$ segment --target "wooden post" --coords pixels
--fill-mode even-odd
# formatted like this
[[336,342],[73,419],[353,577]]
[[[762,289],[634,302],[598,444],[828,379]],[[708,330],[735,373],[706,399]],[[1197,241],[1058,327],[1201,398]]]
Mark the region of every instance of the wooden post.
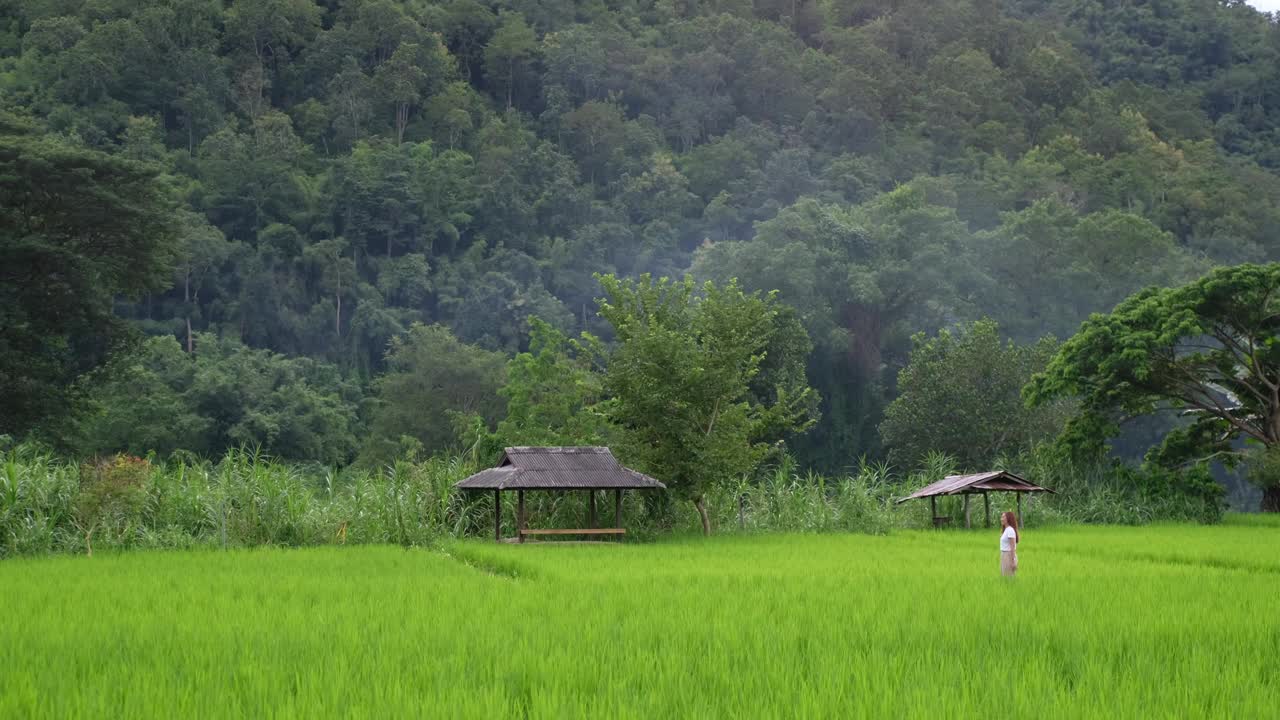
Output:
[[1015,493],[1016,495],[1017,512],[1016,516],[1019,532],[1023,526],[1021,500],[1022,493]]
[[931,523],[937,528],[937,524],[936,520],[937,516],[936,503],[936,496],[930,496],[931,518]]
[[990,528],[991,522],[989,499],[989,491],[983,491],[984,502],[985,522],[985,527]]
[[745,511],[744,513],[745,498],[745,494],[739,494],[738,499],[738,515],[740,530],[745,530]]
[[501,540],[501,490],[494,490],[495,504],[495,541],[500,542]]
[[971,493],[964,493],[964,504],[965,526],[966,529],[971,529],[970,514],[970,503]]
[[621,523],[622,501],[622,489],[615,489],[615,502],[614,525],[615,529],[620,529],[622,527]]
[[517,499],[518,497],[517,522],[518,540],[521,544],[525,541],[525,537],[521,532],[526,528],[526,515],[524,494],[523,490],[518,490]]
[[590,504],[590,510],[589,527],[593,529],[597,527],[597,506],[595,490],[589,490]]

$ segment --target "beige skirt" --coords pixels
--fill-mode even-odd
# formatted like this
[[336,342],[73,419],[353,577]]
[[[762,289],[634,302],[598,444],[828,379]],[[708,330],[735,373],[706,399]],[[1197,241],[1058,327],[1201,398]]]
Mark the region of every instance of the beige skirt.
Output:
[[1012,576],[1016,573],[1018,565],[1016,551],[1001,551],[1000,556],[1000,568],[1002,576]]

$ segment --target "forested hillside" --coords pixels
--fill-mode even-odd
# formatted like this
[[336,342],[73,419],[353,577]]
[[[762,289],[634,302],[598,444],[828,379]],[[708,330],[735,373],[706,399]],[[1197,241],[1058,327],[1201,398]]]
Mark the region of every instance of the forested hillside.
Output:
[[[506,357],[528,348],[531,314],[570,336],[586,329],[610,341],[611,326],[596,315],[597,273],[685,275],[778,292],[810,335],[809,382],[820,397],[820,423],[789,442],[801,463],[827,471],[886,454],[879,428],[916,334],[988,317],[1019,344],[1070,336],[1090,312],[1107,310],[1139,287],[1188,281],[1214,265],[1280,260],[1280,26],[1238,0],[640,0],[636,2],[543,0],[0,0],[0,171],[4,184],[0,365],[6,403],[23,412],[0,413],[0,433],[40,432],[75,449],[216,453],[240,443],[261,443],[276,456],[339,463],[385,455],[412,441],[432,451],[453,444],[457,413],[501,420],[505,400],[497,395]],[[116,167],[123,184],[77,189],[166,228],[173,241],[155,265],[90,262],[96,248],[17,243],[17,228],[46,227],[49,180],[32,169]],[[53,307],[35,266],[84,270],[62,293],[112,295],[112,312],[75,320]],[[138,174],[157,176],[158,199],[128,189]]]

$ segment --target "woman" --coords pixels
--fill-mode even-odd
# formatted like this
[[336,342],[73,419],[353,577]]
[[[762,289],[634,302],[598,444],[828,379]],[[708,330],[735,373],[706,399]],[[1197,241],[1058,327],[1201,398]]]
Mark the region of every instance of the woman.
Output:
[[1017,527],[1017,518],[1013,512],[1003,512],[1000,517],[1003,530],[1000,540],[1000,561],[1001,575],[1009,577],[1015,576],[1018,564],[1017,555],[1017,545],[1020,539]]

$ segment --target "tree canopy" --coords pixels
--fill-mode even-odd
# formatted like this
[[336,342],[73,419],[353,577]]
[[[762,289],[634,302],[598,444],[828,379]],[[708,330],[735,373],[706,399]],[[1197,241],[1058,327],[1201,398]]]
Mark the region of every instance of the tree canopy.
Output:
[[915,335],[909,363],[898,374],[898,395],[888,406],[879,429],[894,461],[912,468],[930,452],[944,452],[953,458],[961,469],[975,471],[990,469],[998,458],[1015,456],[1040,442],[1055,439],[1071,409],[1071,398],[1027,409],[1020,393],[1034,373],[1042,371],[1057,349],[1058,342],[1049,336],[1030,346],[1002,341],[997,324],[985,319],[952,331],[946,328],[933,337]]
[[[776,296],[744,292],[733,282],[720,286],[707,282],[696,295],[693,281],[656,280],[644,274],[635,282],[604,276],[599,279],[606,295],[599,310],[615,332],[618,346],[607,355],[604,385],[612,400],[608,407],[610,419],[624,430],[620,443],[625,456],[661,479],[680,497],[694,503],[701,516],[705,534],[711,531],[705,504],[707,488],[751,474],[779,441],[812,425],[812,394],[799,367],[807,353],[787,353],[782,344],[796,337],[785,328],[796,320],[776,310]],[[770,354],[794,364],[764,364]]]
[[61,142],[10,117],[0,115],[0,328],[0,433],[19,432],[40,424],[65,422],[71,415],[75,380],[104,363],[108,355],[130,337],[130,327],[112,312],[116,295],[133,296],[167,286],[177,232],[169,217],[172,205],[155,169],[142,163]]
[[[1071,421],[1064,439],[1079,450],[1099,452],[1101,443],[1118,432],[1122,420],[1163,410],[1177,411],[1185,420],[1151,451],[1150,459],[1165,465],[1187,464],[1239,452],[1233,441],[1246,440],[1266,453],[1280,446],[1280,264],[1221,267],[1199,280],[1179,287],[1146,289],[1125,300],[1109,314],[1091,316],[1028,388],[1028,399],[1037,405],[1065,396],[1079,396],[1082,412]],[[1267,484],[1264,506],[1279,510],[1280,485]]]
[[[6,407],[0,432],[66,438],[73,380],[101,364],[130,332],[175,339],[186,354],[200,354],[199,336],[329,368],[341,378],[343,413],[358,417],[358,446],[369,446],[384,375],[397,372],[387,348],[417,325],[446,327],[463,346],[511,357],[531,351],[531,315],[568,339],[589,332],[606,345],[617,340],[612,323],[595,312],[596,275],[684,277],[776,295],[813,342],[803,367],[824,420],[787,446],[803,466],[834,472],[887,453],[879,429],[912,349],[911,337],[987,317],[1023,346],[1049,334],[1069,338],[1084,320],[1148,285],[1178,285],[1219,266],[1280,261],[1280,24],[1240,2],[1103,3],[1074,0],[879,0],[656,4],[493,3],[482,0],[156,0],[81,2],[0,0],[0,133],[5,147],[0,362]],[[458,437],[419,429],[409,433],[429,452],[449,447]],[[54,209],[70,224],[29,233],[23,222]],[[66,266],[54,283],[26,270],[36,262]],[[100,220],[103,243],[71,241]],[[493,356],[459,350],[484,375]]]

